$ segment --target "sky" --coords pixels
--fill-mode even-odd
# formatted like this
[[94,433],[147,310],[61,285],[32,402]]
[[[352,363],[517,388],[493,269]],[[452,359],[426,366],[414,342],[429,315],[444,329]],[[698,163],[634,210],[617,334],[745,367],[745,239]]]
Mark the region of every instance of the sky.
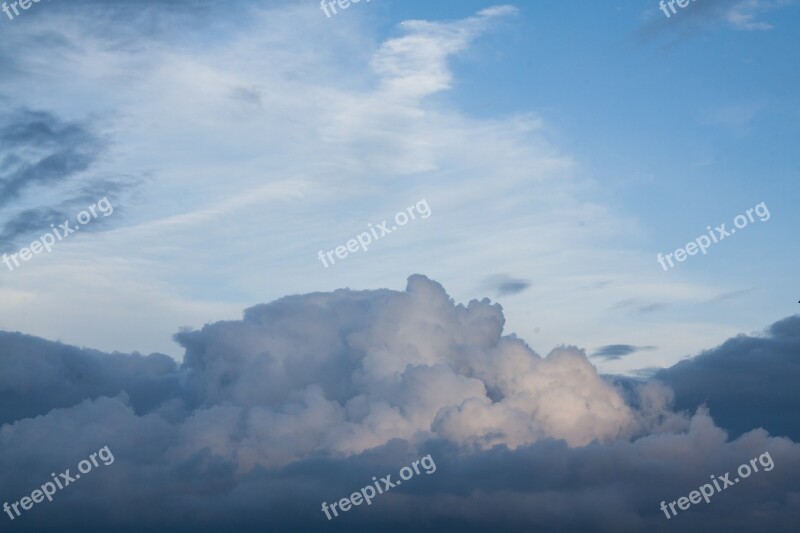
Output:
[[[752,526],[760,516],[777,531],[797,514],[799,454],[795,386],[798,373],[797,213],[800,123],[799,3],[791,0],[694,0],[666,15],[655,0],[491,3],[477,0],[363,0],[344,9],[304,0],[69,0],[0,13],[0,441],[8,456],[0,460],[2,498],[13,500],[36,487],[36,480],[108,444],[119,458],[106,476],[7,526],[43,528],[59,523],[93,527],[181,529],[236,519],[243,528],[262,526],[404,531],[412,508],[434,530],[482,531],[501,522],[508,530],[668,528],[658,504],[704,484],[692,474],[714,475],[771,449],[777,467],[702,511],[682,511],[687,530],[725,523],[731,528]],[[428,453],[438,461],[438,470],[375,507],[326,522],[318,504]],[[55,451],[47,442],[60,430],[70,443]],[[515,480],[517,468],[534,473],[538,481]],[[659,490],[642,486],[655,475],[664,481]]]
[[[593,353],[609,345],[654,346],[632,358],[596,362],[603,371],[619,373],[667,366],[738,333],[756,331],[797,309],[790,290],[798,251],[788,245],[799,220],[791,202],[797,192],[797,68],[793,47],[797,7],[779,2],[695,3],[667,19],[652,2],[572,2],[558,7],[542,1],[502,7],[480,2],[375,2],[354,5],[327,19],[318,5],[298,3],[79,2],[37,5],[2,25],[4,152],[6,181],[37,165],[48,175],[4,189],[0,215],[4,253],[14,253],[105,196],[114,204],[114,215],[94,221],[53,251],[1,273],[0,327],[96,348],[183,356],[171,337],[179,328],[239,317],[243,308],[287,295],[337,289],[402,288],[408,275],[421,272],[447,285],[456,301],[493,298],[507,310],[508,328],[542,351],[572,343]],[[415,221],[387,240],[326,267],[319,257],[424,198],[432,217]],[[655,256],[669,253],[764,201],[771,217],[665,271]],[[498,291],[491,285],[503,277],[528,283],[524,291]],[[31,147],[37,124],[48,130],[47,143]]]

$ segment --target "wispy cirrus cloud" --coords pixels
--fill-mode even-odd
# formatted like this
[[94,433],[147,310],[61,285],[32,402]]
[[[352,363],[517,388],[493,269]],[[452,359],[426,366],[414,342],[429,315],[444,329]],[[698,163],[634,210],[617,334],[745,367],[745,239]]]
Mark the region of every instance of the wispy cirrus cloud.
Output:
[[773,24],[769,22],[756,20],[759,15],[794,4],[797,0],[742,0],[731,4],[724,13],[725,20],[737,29],[748,31],[760,31],[773,29]]
[[698,0],[690,2],[685,8],[676,8],[677,12],[668,18],[656,7],[649,9],[643,14],[644,21],[635,32],[640,41],[647,41],[663,34],[678,33],[684,35],[706,31],[716,26],[723,25],[738,31],[766,31],[774,28],[773,23],[761,18],[768,13],[795,5],[797,0]]
[[59,185],[69,181],[90,167],[99,155],[103,147],[104,142],[83,123],[62,121],[51,112],[21,110],[0,115],[0,208],[4,207],[32,188]]

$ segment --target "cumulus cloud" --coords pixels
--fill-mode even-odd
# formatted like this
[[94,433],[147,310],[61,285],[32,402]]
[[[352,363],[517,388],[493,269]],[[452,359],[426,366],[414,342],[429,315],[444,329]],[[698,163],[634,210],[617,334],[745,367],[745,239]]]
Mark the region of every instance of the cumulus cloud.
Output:
[[[622,382],[599,376],[581,349],[564,345],[541,357],[516,336],[504,334],[503,309],[486,299],[457,305],[439,284],[419,274],[409,277],[406,290],[339,291],[291,296],[246,310],[241,320],[219,322],[175,335],[186,354],[180,367],[163,355],[106,354],[12,333],[0,334],[0,395],[2,399],[0,478],[3,500],[15,501],[101,446],[108,445],[117,459],[59,494],[56,501],[27,514],[13,526],[36,528],[81,524],[89,530],[148,526],[148,530],[181,531],[214,524],[251,530],[264,526],[310,532],[325,526],[348,531],[480,531],[491,527],[511,531],[664,528],[666,519],[657,507],[661,499],[670,501],[767,450],[773,455],[775,470],[756,474],[710,504],[679,516],[688,528],[762,526],[779,532],[798,517],[800,446],[786,438],[771,437],[757,422],[734,440],[712,418],[718,405],[696,409],[681,386],[698,366],[703,380],[728,357],[708,352],[645,383]],[[369,507],[357,508],[329,524],[318,506],[342,497],[430,452],[438,472],[405,484]],[[796,354],[800,321],[796,318],[775,324],[761,344],[734,338],[723,346],[739,362],[723,372],[729,387],[750,378],[766,343],[782,362]],[[752,381],[751,389],[771,392],[797,378],[798,366],[782,365],[785,381]],[[678,399],[664,383],[676,384]],[[673,403],[690,411],[672,411]]]
[[[628,435],[635,428],[634,415],[611,386],[600,378],[581,350],[567,347],[554,350],[546,357],[539,356],[519,339],[502,336],[504,319],[500,307],[485,300],[457,306],[440,285],[422,276],[412,276],[404,293],[338,291],[330,294],[284,298],[274,303],[249,309],[241,321],[212,324],[199,331],[181,333],[175,337],[186,350],[184,367],[191,392],[206,406],[225,403],[254,409],[249,424],[270,429],[253,435],[249,446],[257,463],[274,465],[322,450],[351,455],[397,438],[415,441],[438,437],[483,448],[499,443],[515,447],[546,438],[563,438],[573,446]],[[281,435],[292,435],[287,449],[281,446]]]

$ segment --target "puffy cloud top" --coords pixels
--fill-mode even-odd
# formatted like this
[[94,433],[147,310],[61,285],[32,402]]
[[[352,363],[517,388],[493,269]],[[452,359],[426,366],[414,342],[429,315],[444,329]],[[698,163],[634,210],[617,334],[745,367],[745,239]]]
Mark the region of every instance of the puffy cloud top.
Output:
[[502,335],[504,319],[500,306],[485,300],[456,305],[440,285],[421,275],[410,276],[405,292],[340,290],[332,293],[288,297],[246,310],[243,321],[215,323],[197,331],[180,333],[175,337],[186,350],[184,369],[195,407],[226,405],[247,410],[250,455],[257,463],[273,465],[321,451],[352,454],[384,444],[395,438],[417,441],[438,437],[483,448],[497,443],[515,447],[546,438],[564,439],[571,445],[581,445],[596,440],[608,440],[632,433],[636,419],[617,391],[600,377],[583,352],[575,348],[558,348],[543,359],[518,338]]

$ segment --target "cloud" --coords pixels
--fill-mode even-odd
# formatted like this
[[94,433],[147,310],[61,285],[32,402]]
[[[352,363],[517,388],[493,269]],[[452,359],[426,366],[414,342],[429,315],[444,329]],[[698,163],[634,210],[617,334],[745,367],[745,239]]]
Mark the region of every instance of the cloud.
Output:
[[619,301],[612,306],[612,309],[624,309],[633,308],[640,313],[646,313],[660,310],[666,308],[669,304],[656,302],[646,302],[635,298]]
[[29,235],[33,232],[38,232],[43,233],[45,229],[49,229],[50,224],[59,223],[69,217],[65,212],[48,207],[44,208],[28,209],[20,212],[11,220],[5,223],[0,230],[0,251],[5,252],[10,252],[15,249],[14,244],[17,238],[24,236]]
[[[411,276],[405,293],[340,291],[312,297],[291,297],[247,310],[243,321],[211,324],[199,331],[179,333],[175,339],[187,350],[184,362],[189,388],[208,405],[224,403],[247,406],[270,406],[270,410],[257,412],[254,426],[272,428],[251,442],[259,463],[274,464],[304,457],[321,447],[342,454],[357,453],[396,438],[411,440],[438,436],[484,448],[501,442],[514,447],[549,437],[562,438],[575,445],[610,439],[636,430],[636,418],[613,389],[600,378],[580,350],[560,347],[543,359],[517,339],[501,337],[503,318],[499,306],[473,300],[468,306],[455,305],[440,285],[420,276]],[[299,414],[289,426],[282,414],[289,410]],[[309,332],[304,325],[311,316],[318,326]],[[275,434],[292,435],[287,442]],[[298,340],[288,343],[287,334]]]
[[800,423],[795,415],[800,409],[800,398],[796,393],[797,380],[800,373],[800,316],[794,316],[775,323],[761,336],[740,335],[692,359],[683,361],[670,368],[656,373],[655,377],[670,386],[675,392],[676,408],[691,410],[702,404],[708,406],[718,423],[737,436],[755,427],[763,427],[772,434],[786,436],[800,442]]
[[176,389],[176,362],[167,356],[156,354],[145,356],[138,354],[105,354],[97,351],[82,349],[25,335],[0,331],[0,424],[43,415],[54,409],[73,407],[83,401],[100,397],[113,397],[125,392],[135,412],[144,413],[165,401]]
[[775,26],[767,22],[754,20],[759,14],[781,8],[792,4],[795,0],[742,0],[733,4],[724,13],[725,20],[737,29],[746,31],[769,30]]
[[634,353],[638,351],[645,351],[654,350],[655,346],[646,346],[640,347],[624,344],[617,344],[615,345],[608,345],[600,347],[591,357],[596,357],[603,358],[607,360],[617,360],[623,357]]
[[[32,189],[0,215],[0,226],[31,210],[3,236],[18,249],[44,233],[46,208],[71,216],[103,196],[111,178],[141,179],[142,186],[112,199],[116,214],[105,223],[85,226],[90,234],[60,243],[56,252],[7,275],[0,288],[5,327],[102,349],[172,353],[171,334],[184,324],[202,324],[206,317],[233,318],[259,294],[272,299],[282,294],[357,285],[361,288],[387,286],[418,270],[436,271],[460,299],[472,293],[485,277],[498,272],[497,258],[503,250],[517,250],[502,268],[518,282],[502,287],[507,308],[515,311],[510,328],[549,347],[559,344],[569,331],[583,328],[587,343],[607,337],[604,313],[610,298],[640,297],[645,302],[690,300],[709,288],[657,279],[630,255],[628,236],[647,234],[635,219],[606,204],[574,155],[559,146],[557,130],[530,107],[491,117],[471,103],[471,81],[484,66],[482,56],[503,52],[515,17],[513,8],[499,7],[461,18],[376,26],[370,17],[395,16],[374,3],[328,20],[315,2],[98,2],[72,1],[32,11],[0,45],[19,69],[3,70],[0,93],[7,95],[5,109],[32,109],[52,115],[60,123],[80,123],[103,143],[102,153],[86,170],[66,181]],[[427,198],[435,214],[430,223],[409,227],[319,277],[317,251],[329,249],[421,198]],[[692,336],[673,337],[666,326],[646,340],[678,354],[719,340],[722,327],[707,318]],[[600,278],[583,272],[588,264],[604,265],[602,279],[616,279],[614,290],[587,291],[584,286]],[[522,309],[535,299],[552,311],[529,322]],[[531,284],[522,298],[507,294],[526,280],[549,280],[547,286]],[[90,200],[76,205],[60,203],[89,192]],[[130,302],[128,306],[107,306],[109,300]],[[276,263],[274,250],[287,251]],[[642,262],[651,256],[633,251]],[[79,300],[82,314],[71,313]],[[626,323],[639,315],[620,316]]]
[[[656,506],[661,499],[674,498],[769,448],[777,469],[731,490],[713,504],[680,516],[687,529],[740,528],[780,530],[797,522],[797,445],[756,430],[731,441],[706,411],[674,412],[672,391],[656,382],[618,385],[597,373],[581,350],[567,345],[542,357],[516,336],[503,334],[506,315],[487,299],[457,306],[437,283],[415,275],[405,290],[339,291],[292,296],[248,309],[242,319],[217,322],[175,336],[186,353],[179,367],[161,355],[107,354],[12,334],[1,342],[3,424],[0,428],[2,501],[14,501],[107,443],[118,459],[10,525],[18,529],[171,530],[217,529],[315,531],[635,530],[671,527]],[[578,242],[569,222],[580,216],[591,235],[629,234],[633,224],[615,219],[614,212],[566,194],[571,161],[539,138],[542,122],[532,115],[480,121],[433,100],[455,84],[448,63],[510,8],[498,8],[454,23],[411,22],[386,42],[373,43],[343,18],[331,25],[316,8],[286,5],[267,11],[245,9],[245,3],[173,2],[168,12],[126,0],[102,3],[94,12],[51,2],[65,17],[30,19],[28,40],[0,45],[27,74],[12,89],[58,117],[102,115],[115,133],[115,153],[106,167],[163,170],[139,204],[135,229],[155,229],[139,241],[120,231],[97,244],[98,252],[25,278],[15,278],[15,293],[3,292],[3,305],[20,294],[42,307],[8,307],[8,321],[25,315],[48,337],[105,335],[107,346],[141,345],[148,334],[190,314],[195,324],[226,315],[206,301],[210,289],[232,299],[222,279],[236,280],[236,295],[271,294],[263,279],[277,278],[281,287],[307,286],[308,271],[271,260],[276,249],[303,256],[304,246],[350,232],[329,215],[348,209],[354,219],[390,213],[386,199],[417,192],[437,192],[453,218],[441,228],[463,226],[475,234],[438,233],[426,250],[433,261],[448,255],[459,271],[489,273],[507,243],[527,242],[528,263],[512,266],[518,272],[550,253],[564,254],[563,241]],[[441,469],[328,523],[319,503],[338,499],[430,452]],[[553,260],[550,272],[602,258],[606,240]],[[556,298],[531,304],[543,314],[566,317],[570,300],[559,290]],[[383,270],[381,281],[349,275],[369,287],[402,281]],[[421,255],[380,263],[401,272]],[[174,303],[171,290],[202,295]],[[213,282],[186,283],[213,271]],[[112,18],[110,4],[130,6]],[[493,176],[492,198],[487,198],[486,175]],[[280,189],[282,183],[303,184],[303,190]],[[485,268],[473,268],[482,248]],[[658,291],[648,290],[642,298],[659,299]],[[57,56],[46,71],[36,67]]]
[[749,131],[753,122],[759,114],[763,111],[765,104],[760,101],[746,102],[726,105],[709,112],[704,121],[709,124],[718,125],[723,127],[738,135],[743,135]]
[[[645,383],[599,377],[581,350],[562,346],[543,358],[514,336],[503,335],[504,316],[499,306],[485,299],[457,305],[437,282],[414,274],[404,290],[340,291],[291,296],[247,309],[241,320],[219,322],[175,335],[187,353],[180,368],[164,355],[104,354],[14,333],[0,334],[0,448],[0,499],[14,502],[43,483],[52,471],[62,471],[106,444],[116,456],[115,464],[93,470],[46,506],[27,513],[15,527],[37,530],[81,525],[88,531],[146,528],[153,531],[190,531],[199,527],[235,527],[247,532],[268,525],[280,530],[419,531],[512,531],[660,529],[668,523],[658,507],[661,500],[673,501],[709,480],[769,450],[775,470],[757,473],[702,508],[693,508],[678,517],[686,528],[763,528],[786,532],[800,515],[794,502],[800,493],[800,445],[757,428],[761,421],[791,420],[798,406],[790,402],[772,418],[762,414],[788,400],[800,370],[791,360],[800,338],[800,317],[773,324],[766,338],[736,338]],[[327,523],[320,503],[335,501],[429,453],[437,463],[437,473],[417,477],[374,501]],[[735,410],[761,390],[751,427],[732,441],[712,417],[720,407],[713,394],[723,394]],[[709,383],[711,412],[686,399],[697,382]],[[771,368],[769,380],[751,379],[759,366]],[[673,412],[671,402],[690,411]],[[674,395],[664,382],[677,386]]]
[[685,34],[706,31],[720,24],[724,24],[735,30],[742,31],[762,31],[774,29],[772,23],[757,19],[759,16],[795,4],[795,0],[699,0],[690,2],[686,8],[675,7],[677,13],[673,13],[667,7],[670,17],[666,16],[658,7],[649,9],[646,15],[646,21],[637,29],[637,35],[640,40],[648,40],[668,32]]
[[102,147],[100,139],[91,132],[86,125],[78,122],[65,122],[48,112],[25,110],[0,115],[0,146],[4,147],[0,155],[0,209],[34,186],[44,186],[66,181],[88,168],[97,157]]
[[732,291],[728,291],[720,294],[707,301],[706,303],[717,303],[735,299],[745,295],[753,293],[757,289],[751,288],[747,289],[744,289]]
[[494,291],[498,296],[504,296],[518,294],[529,288],[531,284],[529,280],[521,279],[516,279],[504,274],[498,274],[487,278],[484,280],[483,285],[486,289]]
[[[141,183],[141,179],[130,176],[101,175],[86,173],[98,160],[106,147],[106,140],[94,130],[92,123],[62,119],[52,112],[21,109],[0,114],[0,222],[0,251],[9,252],[16,250],[20,241],[26,238],[37,238],[50,230],[51,224],[59,224],[103,197],[115,200]],[[87,226],[87,231],[97,231],[101,225]]]

